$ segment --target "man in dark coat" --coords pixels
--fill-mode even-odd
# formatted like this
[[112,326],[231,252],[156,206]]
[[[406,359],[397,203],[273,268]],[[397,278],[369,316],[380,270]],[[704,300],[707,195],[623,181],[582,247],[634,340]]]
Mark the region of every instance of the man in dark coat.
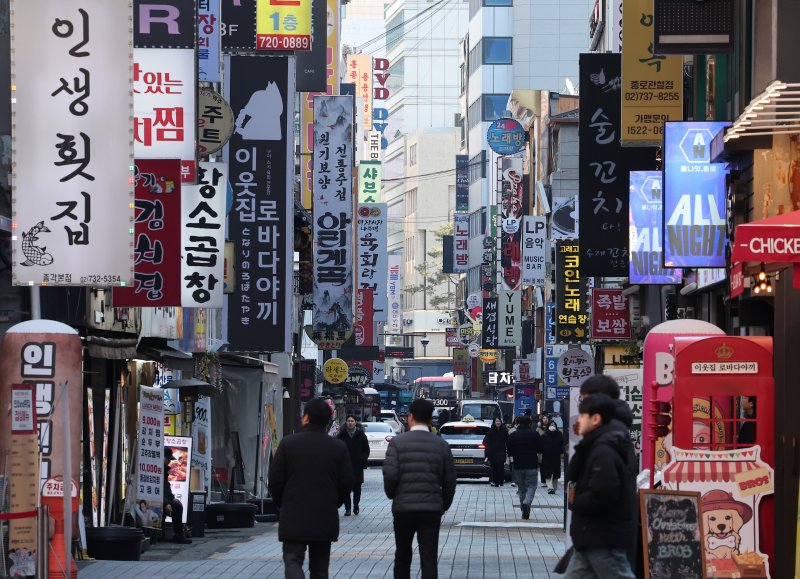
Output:
[[447,442],[432,434],[430,430],[434,405],[429,400],[419,399],[411,403],[409,410],[410,431],[395,437],[390,441],[383,466],[384,485],[386,496],[394,501],[392,507],[396,547],[394,566],[394,579],[409,579],[413,548],[413,538],[416,533],[419,546],[422,579],[435,579],[438,575],[437,565],[439,532],[442,515],[452,504],[456,486],[456,474],[451,451]]
[[[359,505],[361,494],[361,487],[364,481],[364,470],[367,466],[370,453],[369,442],[363,429],[357,423],[355,416],[347,415],[345,422],[345,427],[339,431],[337,437],[344,442],[348,449],[354,474],[354,482],[352,494],[352,512],[357,515],[360,513]],[[351,516],[351,498],[349,492],[345,500],[345,516]]]
[[538,433],[532,427],[532,420],[530,416],[519,416],[517,422],[517,429],[510,434],[507,446],[508,455],[513,459],[513,479],[516,485],[523,519],[530,519],[530,508],[536,489],[539,464],[538,463],[538,454],[542,452],[541,440]]
[[592,394],[583,399],[579,406],[578,429],[583,438],[577,446],[566,475],[570,489],[568,502],[572,513],[570,532],[575,551],[565,572],[566,579],[585,579],[611,577],[618,579],[636,579],[627,556],[631,534],[636,528],[636,513],[630,498],[637,493],[629,476],[623,434],[611,424],[615,410],[614,402],[606,394]]
[[341,441],[327,435],[326,427],[333,413],[324,399],[314,399],[305,404],[302,422],[304,428],[298,433],[286,437],[280,444],[269,468],[268,490],[280,512],[278,539],[283,543],[283,555],[286,579],[299,579],[304,577],[303,568],[306,546],[309,551],[309,571],[311,579],[327,579],[331,544],[339,538],[339,518],[338,509],[344,502],[353,485],[353,472],[347,447]]

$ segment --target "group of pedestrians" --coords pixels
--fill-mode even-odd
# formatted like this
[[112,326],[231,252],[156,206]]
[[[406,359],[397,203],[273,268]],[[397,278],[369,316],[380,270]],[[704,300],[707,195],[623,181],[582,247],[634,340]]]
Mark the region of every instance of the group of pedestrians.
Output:
[[[346,515],[359,514],[360,489],[369,452],[368,440],[353,416],[348,416],[344,428],[334,437],[326,435],[333,411],[323,399],[315,399],[305,404],[301,431],[284,439],[279,446],[269,468],[268,489],[280,512],[278,537],[282,544],[286,579],[304,578],[303,565],[306,549],[309,555],[309,572],[311,579],[324,579],[328,577],[331,543],[339,539],[339,507],[345,503]],[[422,575],[425,579],[437,577],[438,540],[442,516],[450,508],[455,494],[456,474],[449,444],[430,432],[434,406],[429,400],[415,400],[409,407],[409,432],[393,438],[389,444],[383,466],[384,490],[392,505],[395,545],[394,578],[410,578],[414,535],[418,540]]]

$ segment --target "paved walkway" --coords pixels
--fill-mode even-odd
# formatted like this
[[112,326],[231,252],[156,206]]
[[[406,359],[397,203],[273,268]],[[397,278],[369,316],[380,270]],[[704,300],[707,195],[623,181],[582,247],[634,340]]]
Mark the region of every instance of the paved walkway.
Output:
[[[478,481],[459,481],[453,506],[445,515],[440,535],[439,577],[452,579],[533,577],[539,579],[559,577],[550,572],[563,552],[563,494],[549,495],[539,487],[534,502],[531,521],[521,520],[515,489],[508,484],[499,488],[490,487],[484,478]],[[144,560],[137,562],[98,561],[81,565],[80,578],[147,579],[193,577],[283,577],[281,545],[277,540],[277,524],[263,523],[239,543],[233,543],[227,551],[210,554],[203,553],[203,538],[188,546],[158,544],[142,556]],[[390,505],[383,492],[380,468],[371,468],[365,473],[360,516],[341,517],[340,540],[332,546],[330,576],[350,579],[392,577],[394,543]],[[419,559],[415,551],[411,577],[419,577]],[[186,560],[176,561],[173,556]]]

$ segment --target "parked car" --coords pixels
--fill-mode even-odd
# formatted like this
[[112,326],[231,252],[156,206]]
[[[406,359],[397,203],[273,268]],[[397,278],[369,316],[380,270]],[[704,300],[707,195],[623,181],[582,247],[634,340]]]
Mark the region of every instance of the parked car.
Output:
[[384,410],[386,409],[380,411],[380,421],[390,425],[395,434],[401,434],[404,430],[404,426],[396,412],[393,410]]
[[374,464],[382,463],[385,458],[389,441],[396,435],[390,424],[383,422],[365,422],[361,424],[369,441],[370,451],[369,463]]
[[[445,423],[439,430],[439,434],[449,445],[453,456],[455,468],[458,478],[477,478],[489,476],[489,466],[485,460],[485,446],[482,441],[490,429],[490,426],[469,416],[465,420]],[[505,469],[505,477],[507,481],[511,478],[510,464],[507,458]]]

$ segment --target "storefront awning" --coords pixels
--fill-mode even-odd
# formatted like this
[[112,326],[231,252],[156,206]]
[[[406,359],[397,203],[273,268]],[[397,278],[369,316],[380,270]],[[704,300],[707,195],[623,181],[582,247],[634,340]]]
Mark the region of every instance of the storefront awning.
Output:
[[753,461],[679,461],[671,464],[664,471],[662,475],[664,483],[709,482],[734,482],[737,474],[760,468],[764,465]]
[[749,261],[771,263],[793,263],[800,262],[800,211],[795,211],[786,214],[770,217],[736,226],[733,247],[731,257],[731,262],[744,262]]
[[136,357],[147,360],[150,360],[162,363],[167,367],[174,370],[189,371],[194,371],[194,361],[192,355],[164,345],[149,343],[147,338],[143,338],[140,342],[139,346],[136,352]]
[[761,94],[754,98],[726,132],[724,138],[725,143],[745,137],[800,134],[800,83],[787,83],[776,80],[769,85]]

